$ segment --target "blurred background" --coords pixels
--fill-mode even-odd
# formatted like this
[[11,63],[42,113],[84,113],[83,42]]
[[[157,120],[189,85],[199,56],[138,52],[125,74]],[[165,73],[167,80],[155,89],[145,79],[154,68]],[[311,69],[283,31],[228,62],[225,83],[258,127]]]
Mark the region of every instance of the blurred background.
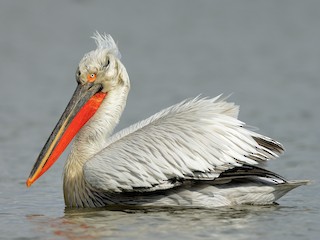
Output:
[[[317,224],[319,220],[319,152],[320,132],[319,128],[320,78],[320,2],[315,0],[299,1],[251,1],[247,0],[235,1],[184,1],[154,0],[124,1],[82,0],[30,1],[6,0],[0,2],[0,129],[0,215],[4,216],[0,221],[0,230],[12,238],[25,237],[30,238],[48,236],[48,232],[41,227],[34,231],[34,215],[49,216],[56,223],[58,217],[65,218],[61,176],[65,155],[30,189],[25,189],[25,181],[40,150],[67,104],[76,86],[75,73],[79,61],[85,53],[95,48],[94,41],[90,38],[96,30],[111,34],[119,46],[123,62],[130,76],[132,86],[127,105],[118,129],[123,128],[179,101],[200,95],[213,97],[221,93],[232,96],[228,99],[241,105],[240,119],[250,125],[258,127],[259,131],[283,143],[287,151],[280,159],[271,162],[267,167],[291,179],[312,179],[312,184],[294,191],[279,201],[280,205],[290,207],[279,215],[278,209],[269,213],[272,220],[262,221],[257,214],[254,219],[262,222],[260,234],[264,239],[285,236],[289,239],[318,236]],[[140,239],[150,239],[147,229],[144,235],[138,235]],[[268,223],[279,230],[270,234]],[[295,235],[291,229],[296,224],[299,234]],[[212,229],[197,230],[208,235]],[[12,224],[20,229],[19,233],[12,229]],[[191,233],[187,233],[179,237],[186,239]],[[230,236],[240,232],[229,230]],[[114,231],[112,237],[117,238],[118,231]],[[242,231],[245,240],[251,238]],[[43,222],[43,217],[35,222]],[[120,226],[123,218],[118,218]],[[151,222],[158,223],[153,217]]]

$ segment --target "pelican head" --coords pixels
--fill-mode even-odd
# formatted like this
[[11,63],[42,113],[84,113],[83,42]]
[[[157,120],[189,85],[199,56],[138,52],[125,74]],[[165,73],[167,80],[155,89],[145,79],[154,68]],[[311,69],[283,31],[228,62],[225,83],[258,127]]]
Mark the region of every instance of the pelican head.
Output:
[[119,75],[123,72],[124,68],[120,60],[121,56],[119,51],[113,39],[110,35],[100,35],[97,31],[93,37],[95,40],[97,45],[97,49],[85,54],[79,64],[76,74],[76,78],[78,83],[82,85],[88,85],[92,84],[101,87],[101,92],[106,93],[115,88],[120,84],[124,84],[121,80],[125,80]]
[[28,187],[39,178],[42,174],[48,170],[59,157],[74,137],[79,131],[96,112],[105,98],[113,91],[118,88],[125,86],[129,89],[129,78],[125,69],[120,60],[120,53],[114,41],[110,35],[102,34],[96,32],[93,37],[97,45],[97,49],[85,54],[80,62],[76,72],[77,87],[70,101],[52,133],[41,151],[37,160],[34,165],[29,177],[26,183]]

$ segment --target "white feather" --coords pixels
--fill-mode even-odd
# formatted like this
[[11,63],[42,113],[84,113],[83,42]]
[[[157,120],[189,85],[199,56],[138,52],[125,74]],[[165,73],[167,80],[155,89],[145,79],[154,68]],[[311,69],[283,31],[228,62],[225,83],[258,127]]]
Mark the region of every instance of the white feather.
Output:
[[[111,192],[119,192],[137,187],[147,188],[151,185],[157,185],[174,178],[182,179],[196,177],[194,172],[201,172],[210,179],[217,177],[221,173],[221,169],[226,170],[244,164],[255,164],[269,159],[270,155],[265,153],[264,149],[251,137],[257,134],[243,127],[243,123],[227,114],[237,112],[237,107],[233,104],[217,99],[202,99],[196,98],[170,107],[112,136],[107,142],[106,147],[87,162],[84,167],[84,175],[89,184],[96,188]],[[250,155],[259,157],[255,160],[250,159]],[[142,182],[140,176],[144,177]]]
[[119,50],[114,40],[111,35],[107,34],[100,34],[100,33],[96,31],[92,37],[95,41],[97,46],[97,50],[106,50],[111,53],[114,54],[119,60],[121,57],[121,55]]

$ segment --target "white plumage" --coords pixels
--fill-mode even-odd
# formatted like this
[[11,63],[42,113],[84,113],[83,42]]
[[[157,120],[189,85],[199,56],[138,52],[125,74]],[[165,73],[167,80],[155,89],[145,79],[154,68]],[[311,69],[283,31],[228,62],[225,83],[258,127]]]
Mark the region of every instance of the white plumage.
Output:
[[111,36],[96,33],[94,37],[97,43],[97,49],[85,55],[79,64],[78,83],[86,85],[85,75],[94,73],[97,77],[94,83],[102,86],[101,91],[107,94],[100,107],[90,120],[84,125],[75,138],[73,146],[65,166],[64,177],[64,193],[66,205],[72,207],[97,207],[111,204],[169,206],[213,207],[242,204],[271,204],[291,189],[306,183],[306,181],[288,181],[276,174],[255,166],[277,156],[284,150],[280,143],[250,130],[238,118],[238,107],[219,96],[212,99],[199,97],[187,100],[163,110],[147,119],[133,125],[113,135],[112,132],[117,124],[125,105],[130,83],[126,70],[120,61],[120,53]]
[[[165,188],[173,187],[166,182],[173,178],[214,180],[222,171],[246,164],[256,164],[260,161],[264,161],[271,157],[276,157],[277,155],[265,147],[258,145],[251,136],[260,137],[268,141],[272,140],[245,129],[243,123],[233,117],[237,115],[238,107],[217,98],[211,99],[195,99],[173,106],[158,113],[153,116],[122,131],[110,138],[105,148],[95,155],[93,159],[87,161],[84,167],[84,175],[88,182],[95,187],[107,191],[122,192],[123,190],[130,191],[136,188],[151,188],[155,186],[165,184]],[[280,143],[274,142],[275,146],[281,148]]]

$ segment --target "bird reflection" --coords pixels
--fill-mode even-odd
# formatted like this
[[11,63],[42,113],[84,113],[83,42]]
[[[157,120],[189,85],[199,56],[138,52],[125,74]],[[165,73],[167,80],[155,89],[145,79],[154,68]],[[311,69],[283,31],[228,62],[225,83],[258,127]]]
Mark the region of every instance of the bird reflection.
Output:
[[280,206],[275,205],[269,206],[246,206],[227,208],[207,209],[151,208],[129,208],[117,209],[113,208],[93,209],[72,209],[66,208],[64,216],[56,218],[43,215],[28,215],[27,219],[34,225],[34,229],[41,235],[47,238],[80,239],[98,239],[110,237],[117,238],[146,238],[153,237],[157,234],[168,237],[183,237],[192,236],[196,233],[206,236],[217,237],[222,237],[226,234],[232,234],[240,229],[252,229],[256,223],[250,220],[258,215],[279,210]]

